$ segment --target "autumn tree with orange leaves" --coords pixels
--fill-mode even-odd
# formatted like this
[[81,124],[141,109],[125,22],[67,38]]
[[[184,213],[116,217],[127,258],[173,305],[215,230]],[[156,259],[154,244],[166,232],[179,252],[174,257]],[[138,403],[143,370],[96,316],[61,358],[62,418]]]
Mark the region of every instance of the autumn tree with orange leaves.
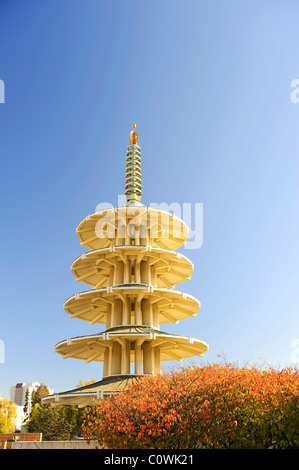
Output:
[[250,368],[244,367],[240,368],[232,364],[214,364],[202,367],[190,367],[163,375],[142,378],[126,391],[100,401],[87,410],[82,430],[85,438],[98,440],[99,445],[112,449],[167,449],[222,448],[299,448],[299,375],[294,368],[286,368],[279,371],[271,369],[261,370],[254,366]]

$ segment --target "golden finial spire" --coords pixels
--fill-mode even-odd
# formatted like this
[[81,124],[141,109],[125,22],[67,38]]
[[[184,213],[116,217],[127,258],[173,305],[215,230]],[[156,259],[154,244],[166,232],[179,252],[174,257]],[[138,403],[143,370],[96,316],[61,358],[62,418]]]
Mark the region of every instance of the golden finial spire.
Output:
[[136,125],[135,123],[132,125],[133,129],[130,134],[129,146],[127,148],[126,173],[125,193],[126,197],[126,205],[140,205],[140,201],[142,193],[141,168],[141,148],[137,145],[138,139],[138,132],[135,131]]
[[138,140],[138,132],[135,131],[136,125],[134,122],[132,126],[134,130],[132,131],[131,131],[130,135],[129,144],[132,145],[137,144]]

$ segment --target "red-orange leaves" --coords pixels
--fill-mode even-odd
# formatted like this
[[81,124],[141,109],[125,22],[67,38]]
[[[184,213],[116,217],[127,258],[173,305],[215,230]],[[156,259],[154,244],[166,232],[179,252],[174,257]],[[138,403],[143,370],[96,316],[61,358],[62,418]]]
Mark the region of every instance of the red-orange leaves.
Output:
[[261,371],[256,368],[238,368],[231,364],[225,365],[214,364],[209,366],[188,368],[168,374],[143,378],[126,391],[102,400],[93,408],[88,411],[83,427],[83,433],[86,438],[97,439],[109,448],[195,448],[199,447],[212,448],[244,448],[299,447],[298,431],[299,427],[299,375],[291,368],[276,371],[272,369]]

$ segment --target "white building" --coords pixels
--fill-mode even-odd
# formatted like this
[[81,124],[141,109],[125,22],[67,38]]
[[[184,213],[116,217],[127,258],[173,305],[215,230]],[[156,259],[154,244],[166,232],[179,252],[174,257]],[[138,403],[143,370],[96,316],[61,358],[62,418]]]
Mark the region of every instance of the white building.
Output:
[[[19,406],[24,407],[26,398],[26,393],[28,390],[28,411],[27,409],[28,414],[30,413],[31,409],[31,400],[33,391],[37,390],[37,389],[41,384],[38,382],[29,382],[27,383],[18,383],[10,388],[10,400],[14,403]],[[54,392],[53,390],[49,390],[49,394],[53,394]]]
[[16,431],[20,431],[22,430],[22,426],[24,419],[24,415],[23,406],[21,406],[15,405],[16,413],[16,417],[15,428],[14,432]]

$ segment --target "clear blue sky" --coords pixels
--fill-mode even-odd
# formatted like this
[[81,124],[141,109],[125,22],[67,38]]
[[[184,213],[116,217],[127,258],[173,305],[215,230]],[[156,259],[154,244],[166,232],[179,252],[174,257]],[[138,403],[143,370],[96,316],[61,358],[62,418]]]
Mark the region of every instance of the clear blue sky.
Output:
[[291,102],[291,81],[299,78],[299,6],[297,1],[213,0],[90,1],[78,0],[1,0],[0,5],[0,78],[5,84],[5,103],[0,103],[1,207],[1,231],[0,284],[1,292],[0,337],[5,346],[5,361],[0,364],[0,394],[9,398],[9,387],[19,382],[38,381],[57,391],[72,389],[80,380],[101,379],[102,365],[62,358],[54,352],[55,343],[70,337],[103,331],[103,327],[68,317],[63,308],[64,301],[76,292],[86,290],[86,285],[75,282],[69,266],[86,249],[80,245],[75,232],[78,223],[102,202],[117,204],[117,195],[124,193],[125,153],[132,122],[137,122],[142,152],[143,204],[156,202],[202,203],[204,209],[203,246],[196,250],[179,249],[195,264],[193,279],[177,287],[201,300],[202,307],[196,319],[191,318],[176,325],[164,325],[161,330],[198,337],[211,345],[202,362],[218,361],[217,354],[224,353],[229,361],[265,363],[277,367],[290,366],[299,346],[298,302],[299,232],[299,105]]

